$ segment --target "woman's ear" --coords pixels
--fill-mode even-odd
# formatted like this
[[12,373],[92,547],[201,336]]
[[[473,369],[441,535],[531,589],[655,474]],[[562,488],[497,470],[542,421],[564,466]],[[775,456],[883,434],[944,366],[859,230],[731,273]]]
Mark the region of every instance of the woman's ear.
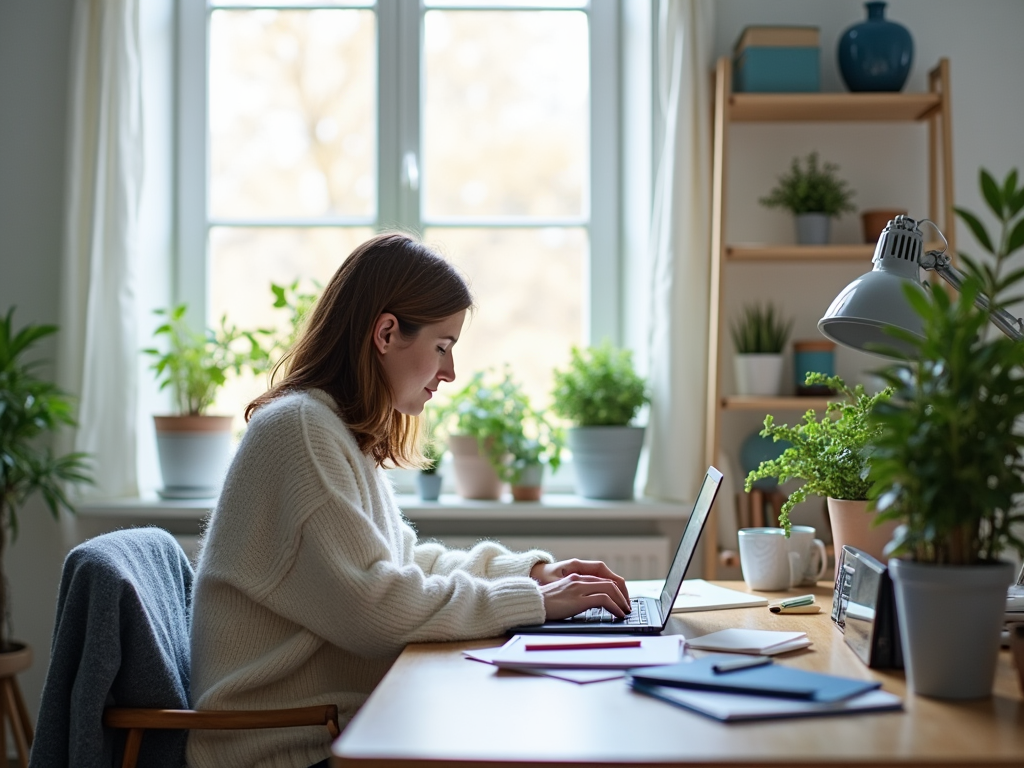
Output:
[[398,330],[398,324],[397,317],[390,313],[382,313],[377,319],[373,328],[373,342],[379,354],[384,355],[394,343],[396,334]]

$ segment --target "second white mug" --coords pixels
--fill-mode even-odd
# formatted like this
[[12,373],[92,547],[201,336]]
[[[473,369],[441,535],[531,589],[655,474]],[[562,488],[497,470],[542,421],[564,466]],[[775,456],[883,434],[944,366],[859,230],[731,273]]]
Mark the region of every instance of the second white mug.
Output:
[[789,541],[789,550],[798,554],[800,561],[798,568],[799,579],[796,584],[810,585],[825,577],[828,570],[828,559],[824,543],[821,539],[815,538],[815,527],[792,525]]

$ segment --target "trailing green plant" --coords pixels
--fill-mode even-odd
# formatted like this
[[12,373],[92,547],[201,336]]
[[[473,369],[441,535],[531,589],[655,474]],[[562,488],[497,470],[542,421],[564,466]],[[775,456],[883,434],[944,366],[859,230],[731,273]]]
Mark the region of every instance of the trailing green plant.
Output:
[[614,348],[610,342],[606,341],[600,345],[586,348],[572,347],[570,361],[566,369],[554,370],[553,410],[555,414],[579,426],[626,426],[633,420],[642,406],[649,402],[645,379],[635,372],[631,350]]
[[6,544],[16,539],[19,528],[18,513],[33,494],[39,493],[53,517],[58,520],[60,509],[75,512],[65,490],[68,483],[92,483],[88,455],[79,451],[55,456],[44,440],[66,426],[75,426],[73,399],[54,384],[35,373],[41,361],[29,361],[25,358],[39,340],[56,333],[58,329],[53,325],[27,325],[15,332],[13,322],[14,307],[0,321],[0,580],[0,650],[7,650],[10,641],[7,585],[3,561]]
[[791,525],[789,515],[793,507],[812,494],[846,500],[867,500],[870,488],[874,446],[881,430],[877,424],[870,423],[869,416],[877,404],[887,401],[893,392],[890,386],[869,396],[860,384],[851,389],[841,377],[809,372],[805,382],[809,386],[824,385],[843,395],[845,399],[828,402],[824,415],[819,418],[813,409],[807,411],[796,426],[776,425],[772,415],[766,415],[761,436],[791,444],[777,459],[762,462],[745,480],[745,490],[749,493],[755,481],[767,478],[777,478],[781,483],[796,478],[804,481],[781,506],[779,524],[789,536]]
[[1024,554],[1024,541],[1012,528],[1024,520],[1018,501],[1024,493],[1024,436],[1019,426],[1024,410],[1024,343],[1007,337],[990,327],[991,313],[1021,300],[1015,292],[1024,277],[1024,269],[1010,267],[1010,256],[1024,247],[1024,187],[1019,187],[1017,170],[1011,170],[1001,184],[982,168],[979,179],[983,197],[998,225],[998,234],[992,238],[977,215],[959,207],[955,210],[992,258],[985,261],[960,253],[965,279],[959,295],[951,296],[944,290],[904,291],[923,323],[922,338],[894,328],[891,333],[909,346],[910,352],[888,351],[899,360],[880,373],[896,389],[892,400],[876,407],[870,421],[879,430],[871,496],[882,518],[899,520],[890,554],[928,563],[962,565],[995,561],[1007,547]]
[[290,315],[286,331],[276,344],[280,350],[286,351],[292,347],[303,327],[307,317],[323,288],[318,282],[313,281],[315,292],[300,290],[300,281],[296,280],[287,285],[279,285],[271,282],[271,291],[274,297],[273,307],[277,309],[286,309]]
[[793,214],[824,213],[831,217],[838,217],[855,209],[851,201],[855,193],[849,188],[848,183],[837,175],[839,167],[829,161],[819,165],[818,152],[813,150],[802,163],[799,157],[792,158],[789,172],[779,176],[777,184],[768,195],[760,198],[758,202],[769,208],[781,207],[790,210]]
[[450,402],[443,410],[444,420],[449,434],[461,434],[476,437],[480,451],[503,479],[509,479],[509,470],[506,461],[522,430],[522,424],[529,405],[527,397],[507,366],[499,377],[493,370],[475,372],[466,385],[452,396]]
[[[422,419],[424,436],[421,451],[424,462],[419,469],[425,474],[436,474],[445,453],[444,441],[440,433],[440,420],[443,416],[444,411],[440,408],[425,409]],[[439,410],[440,416],[431,416],[432,410]]]
[[740,319],[731,326],[731,332],[736,352],[740,354],[782,354],[792,329],[793,321],[783,319],[774,305],[769,302],[763,308],[759,303],[746,306]]
[[228,371],[239,375],[246,368],[257,374],[265,372],[270,364],[269,342],[264,341],[273,333],[264,329],[245,331],[228,324],[226,316],[222,316],[219,329],[196,332],[186,320],[187,305],[181,304],[169,309],[157,309],[154,313],[167,318],[154,332],[154,338],[166,337],[167,349],[147,348],[142,353],[156,358],[150,369],[155,371],[160,390],[172,388],[177,411],[183,415],[203,415],[213,403],[219,390],[226,383]]

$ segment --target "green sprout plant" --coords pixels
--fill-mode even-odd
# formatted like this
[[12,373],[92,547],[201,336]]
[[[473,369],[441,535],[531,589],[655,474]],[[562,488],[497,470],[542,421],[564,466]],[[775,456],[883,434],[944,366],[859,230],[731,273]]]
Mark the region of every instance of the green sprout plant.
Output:
[[756,304],[746,306],[740,319],[733,323],[730,329],[736,352],[740,354],[782,354],[792,329],[793,321],[783,319],[775,306],[769,302],[764,306]]
[[154,358],[151,369],[155,371],[160,390],[170,387],[173,392],[178,413],[182,415],[204,415],[214,402],[221,387],[226,383],[228,371],[239,375],[246,368],[257,374],[265,372],[270,364],[269,344],[264,342],[272,333],[264,329],[244,331],[227,322],[226,316],[222,317],[219,329],[196,332],[186,320],[187,305],[181,304],[169,309],[157,309],[154,313],[167,319],[154,332],[154,337],[166,340],[167,346],[163,350],[153,347],[144,349],[143,353]]
[[512,459],[507,479],[513,484],[518,484],[521,480],[524,472],[529,466],[545,465],[555,472],[561,464],[561,453],[565,444],[564,431],[557,425],[553,424],[544,412],[536,410],[527,402],[520,424],[520,430],[512,435],[508,446]]
[[844,399],[829,402],[820,419],[813,409],[806,411],[801,422],[793,426],[776,424],[772,415],[766,415],[760,436],[791,444],[777,459],[762,462],[758,468],[750,472],[745,481],[745,490],[749,492],[757,480],[776,477],[780,483],[796,478],[804,481],[782,505],[779,516],[779,526],[785,529],[787,537],[791,530],[790,513],[794,506],[812,495],[848,500],[865,500],[872,485],[871,476],[873,447],[881,432],[880,426],[870,422],[869,416],[877,405],[888,400],[893,392],[891,386],[869,396],[861,385],[850,388],[841,377],[809,372],[806,378],[807,386],[824,385],[843,395]]
[[584,349],[574,346],[571,351],[570,361],[567,367],[554,372],[553,410],[555,414],[578,426],[626,426],[634,419],[642,406],[649,402],[645,379],[635,372],[631,350],[615,348],[607,341],[602,344]]
[[819,163],[818,151],[813,151],[802,161],[798,156],[792,159],[789,172],[778,177],[777,184],[768,195],[760,198],[759,202],[767,208],[785,208],[794,214],[823,213],[833,218],[856,209],[851,202],[855,193],[849,187],[847,182],[838,176],[839,167],[831,162]]
[[899,521],[890,555],[933,564],[964,565],[996,561],[1008,547],[1024,554],[1024,540],[1013,530],[1024,518],[1018,501],[1024,493],[1024,434],[1018,426],[1024,416],[1024,342],[1009,338],[990,326],[991,313],[1019,301],[1024,269],[1010,266],[1010,256],[1024,248],[1024,192],[1015,169],[1000,183],[982,168],[979,181],[983,197],[999,229],[993,238],[978,216],[961,207],[955,210],[990,256],[984,260],[960,253],[966,278],[959,295],[951,297],[945,290],[905,291],[910,303],[923,321],[923,338],[895,329],[892,334],[910,346],[910,353],[890,352],[900,360],[880,373],[896,390],[891,400],[875,406],[870,425],[877,431],[871,495],[880,518]]
[[465,386],[453,395],[449,403],[442,411],[448,433],[468,435],[476,438],[480,451],[503,480],[509,477],[507,458],[522,432],[522,423],[529,406],[528,398],[513,377],[507,366],[499,376],[492,370],[475,372]]

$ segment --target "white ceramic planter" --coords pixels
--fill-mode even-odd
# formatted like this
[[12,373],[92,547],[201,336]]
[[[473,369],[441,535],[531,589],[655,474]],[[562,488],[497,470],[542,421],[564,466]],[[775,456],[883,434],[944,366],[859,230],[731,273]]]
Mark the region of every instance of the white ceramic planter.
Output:
[[908,686],[915,694],[948,699],[970,699],[991,696],[1006,602],[1006,591],[1013,578],[1013,566],[1008,562],[971,566],[941,566],[890,558],[888,568],[894,586]]
[[440,472],[429,473],[419,472],[416,476],[416,482],[420,499],[424,501],[436,501],[439,499],[443,478]]
[[154,416],[163,488],[157,492],[164,498],[213,498],[219,494],[232,455],[231,416]]
[[828,245],[830,234],[830,217],[823,213],[806,213],[795,215],[795,222],[797,243],[801,245]]
[[736,383],[737,394],[748,396],[779,396],[782,392],[784,362],[782,354],[735,354],[734,359],[734,371]]

